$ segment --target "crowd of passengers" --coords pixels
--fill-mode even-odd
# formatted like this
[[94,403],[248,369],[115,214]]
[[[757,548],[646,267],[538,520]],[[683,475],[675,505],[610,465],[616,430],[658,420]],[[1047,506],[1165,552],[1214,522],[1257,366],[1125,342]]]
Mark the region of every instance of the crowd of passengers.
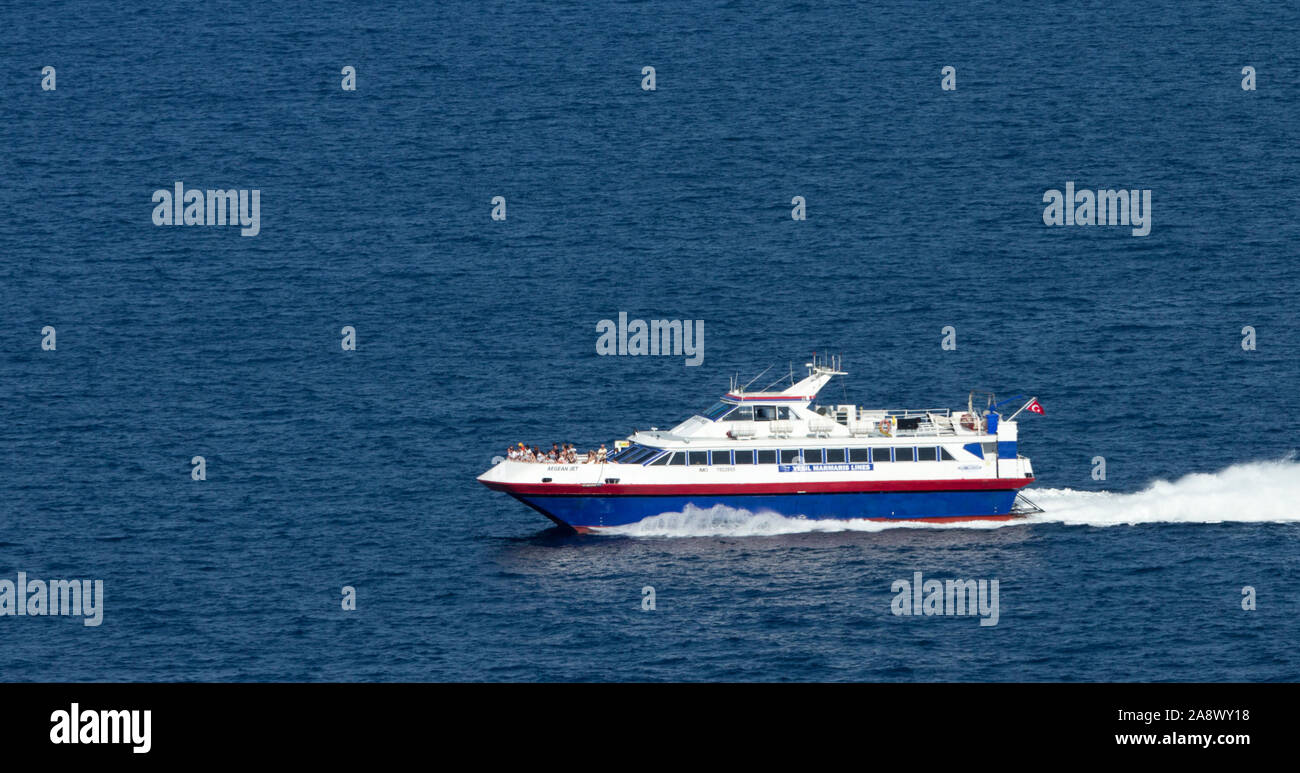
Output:
[[[554,442],[550,450],[544,451],[537,446],[529,448],[521,442],[516,446],[509,446],[507,456],[508,460],[536,463],[557,463],[572,464],[579,463],[579,455],[573,444],[568,443],[561,445]],[[607,453],[606,445],[602,444],[598,448],[587,452],[580,461],[583,463],[602,463],[606,461]]]

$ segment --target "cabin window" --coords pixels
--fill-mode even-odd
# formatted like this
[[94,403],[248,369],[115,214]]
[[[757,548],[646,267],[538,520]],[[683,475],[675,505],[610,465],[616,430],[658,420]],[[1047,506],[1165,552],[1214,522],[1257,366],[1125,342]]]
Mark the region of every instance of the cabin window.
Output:
[[752,406],[741,406],[729,414],[725,418],[726,421],[752,421],[754,418]]
[[914,449],[911,447],[897,447],[894,449],[895,453],[895,461],[900,462],[910,462],[915,461],[914,454]]
[[649,463],[651,466],[668,465],[670,458],[674,455],[670,453],[666,453],[654,460]]
[[823,450],[819,448],[815,449],[803,449],[804,462],[810,464],[819,464],[823,462]]
[[639,454],[646,449],[642,446],[632,444],[625,448],[619,450],[615,453],[608,456],[609,460],[621,463],[631,463],[634,456]]
[[757,405],[753,407],[755,421],[770,421],[776,418],[776,406]]
[[791,417],[790,409],[786,406],[780,406],[776,407],[777,415],[778,420],[789,420]]
[[757,460],[757,464],[777,464],[777,451],[773,449],[756,450]]
[[929,461],[937,461],[937,451],[935,447],[919,447],[917,450],[917,460],[922,462]]
[[782,449],[780,452],[781,463],[786,464],[797,463],[800,455],[800,450],[796,449]]
[[684,452],[675,452],[668,463],[669,465],[678,466],[684,466],[687,462],[687,454]]
[[731,452],[727,450],[715,450],[711,452],[711,464],[716,465],[731,465]]
[[705,418],[715,421],[720,419],[735,407],[733,404],[722,402],[717,402],[703,414]]
[[825,461],[828,463],[841,463],[845,462],[845,449],[839,448],[833,449],[826,449],[825,456]]
[[850,462],[857,463],[863,463],[870,462],[870,449],[866,448],[853,448],[848,450],[848,458]]
[[640,451],[629,456],[626,463],[645,463],[659,453],[660,449],[649,448],[647,447],[640,450]]
[[942,461],[956,461],[955,457],[944,447],[940,447],[940,457]]
[[987,459],[991,458],[996,459],[998,455],[997,450],[997,442],[987,442],[981,444],[984,457]]
[[618,450],[607,456],[607,461],[616,461],[620,463],[637,463],[645,461],[661,450],[659,449],[643,446],[638,444],[631,444],[626,447]]
[[890,449],[886,447],[871,448],[871,454],[872,462],[874,463],[891,462]]
[[693,466],[703,466],[708,464],[708,451],[689,451],[689,464]]
[[749,465],[754,463],[754,450],[734,450],[734,462],[738,465]]

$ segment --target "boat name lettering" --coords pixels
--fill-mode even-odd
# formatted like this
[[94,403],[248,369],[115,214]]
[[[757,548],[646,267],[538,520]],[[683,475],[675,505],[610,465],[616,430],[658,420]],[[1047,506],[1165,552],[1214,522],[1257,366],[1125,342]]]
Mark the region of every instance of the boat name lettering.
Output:
[[854,471],[871,471],[874,466],[870,463],[833,463],[831,464],[786,464],[778,465],[779,472],[831,472]]

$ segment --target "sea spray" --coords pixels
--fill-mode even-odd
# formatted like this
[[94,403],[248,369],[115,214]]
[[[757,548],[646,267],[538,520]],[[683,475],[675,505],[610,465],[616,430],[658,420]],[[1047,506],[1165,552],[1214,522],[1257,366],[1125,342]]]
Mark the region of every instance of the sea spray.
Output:
[[851,531],[874,532],[890,529],[996,529],[1046,523],[1103,527],[1155,523],[1300,522],[1300,465],[1293,456],[1276,461],[1241,463],[1213,473],[1193,473],[1173,481],[1157,480],[1138,492],[1128,493],[1066,489],[1028,489],[1028,495],[1045,512],[1010,521],[973,521],[942,523],[900,520],[892,521],[813,519],[783,516],[769,511],[756,512],[720,505],[710,508],[687,507],[683,511],[664,513],[627,526],[604,529],[601,534],[644,537],[732,537]]
[[1032,518],[1029,522],[1054,522],[1072,525],[1108,526],[1150,523],[1293,522],[1300,522],[1300,463],[1289,457],[1283,460],[1237,464],[1213,473],[1192,473],[1172,482],[1160,480],[1137,492],[1128,494],[1054,489],[1035,490],[1030,497],[1046,511]]

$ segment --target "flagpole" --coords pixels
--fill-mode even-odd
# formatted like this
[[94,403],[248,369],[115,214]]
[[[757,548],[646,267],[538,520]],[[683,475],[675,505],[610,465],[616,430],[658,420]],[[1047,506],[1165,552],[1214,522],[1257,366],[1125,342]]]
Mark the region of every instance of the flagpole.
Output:
[[1011,421],[1022,412],[1024,411],[1026,407],[1034,402],[1037,398],[1034,396],[1024,403],[1013,415],[1004,421]]

